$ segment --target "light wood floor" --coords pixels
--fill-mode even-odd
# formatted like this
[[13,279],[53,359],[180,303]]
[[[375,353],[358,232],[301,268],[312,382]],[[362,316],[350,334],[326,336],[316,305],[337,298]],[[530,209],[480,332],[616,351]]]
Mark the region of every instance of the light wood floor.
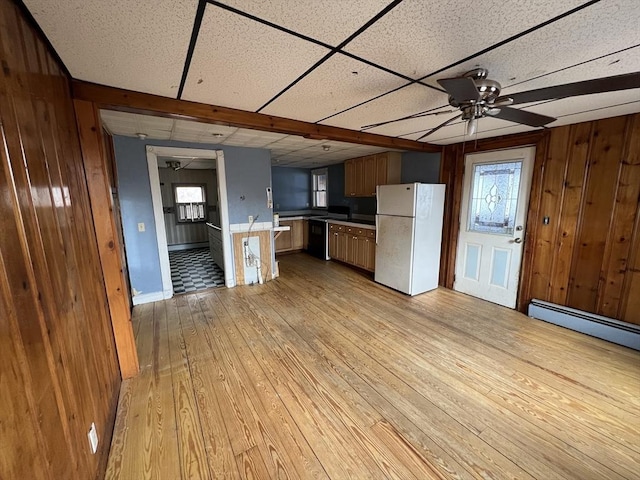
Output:
[[436,478],[605,479],[640,478],[640,353],[532,319],[518,313],[444,289],[410,298],[373,283],[369,278],[346,267],[300,254],[280,258],[281,278],[262,286],[209,290],[135,308],[134,320],[142,373],[134,379],[123,383],[107,474],[107,479],[320,478],[375,478],[426,479]]

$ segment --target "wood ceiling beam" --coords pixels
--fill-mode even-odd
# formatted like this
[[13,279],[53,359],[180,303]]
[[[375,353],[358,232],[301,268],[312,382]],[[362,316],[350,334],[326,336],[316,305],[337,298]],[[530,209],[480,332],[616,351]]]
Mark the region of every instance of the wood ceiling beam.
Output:
[[394,149],[427,152],[441,152],[443,147],[427,143],[352,130],[338,127],[317,124],[258,113],[147,94],[76,80],[72,82],[73,99],[94,102],[99,108],[143,114],[148,114],[178,119],[199,121],[203,122],[300,136],[312,139],[322,139]]

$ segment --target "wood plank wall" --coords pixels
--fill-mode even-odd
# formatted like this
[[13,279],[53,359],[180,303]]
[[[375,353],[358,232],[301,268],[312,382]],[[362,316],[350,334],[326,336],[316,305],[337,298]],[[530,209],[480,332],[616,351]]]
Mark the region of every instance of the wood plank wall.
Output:
[[[69,80],[19,7],[9,0],[0,0],[0,141],[0,397],[0,479],[88,479],[100,476],[106,464],[120,383],[120,377],[96,242],[70,92]],[[87,435],[91,422],[96,424],[100,442],[97,455],[91,455]]]
[[[465,146],[464,153],[461,144],[444,147],[441,178],[449,187],[447,223],[445,227],[446,241],[443,249],[442,284],[452,288],[462,189],[462,167],[466,153],[535,144],[537,149],[534,175],[528,214],[525,250],[518,305],[524,310],[532,297],[633,323],[640,324],[640,254],[639,213],[640,189],[640,114],[636,114],[553,128],[535,138],[530,134],[488,140]],[[551,219],[548,225],[541,223],[545,215]]]

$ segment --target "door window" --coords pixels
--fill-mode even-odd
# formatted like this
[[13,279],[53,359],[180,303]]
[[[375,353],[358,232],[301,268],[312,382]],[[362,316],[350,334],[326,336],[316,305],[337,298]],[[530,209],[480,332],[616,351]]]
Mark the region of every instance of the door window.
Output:
[[505,163],[497,163],[475,164],[473,169],[472,186],[472,194],[470,198],[468,225],[468,231],[492,234],[505,235],[513,235],[515,225],[518,197],[522,167],[522,161],[516,161]]

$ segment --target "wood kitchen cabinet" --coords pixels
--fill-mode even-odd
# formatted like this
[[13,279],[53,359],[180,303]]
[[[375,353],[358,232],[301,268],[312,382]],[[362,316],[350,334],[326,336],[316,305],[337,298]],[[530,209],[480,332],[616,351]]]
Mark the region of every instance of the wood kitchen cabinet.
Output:
[[361,227],[346,226],[339,224],[329,223],[329,256],[333,259],[373,272],[375,267],[375,230]]
[[290,230],[281,232],[275,240],[275,249],[277,253],[292,251],[302,250],[304,246],[304,219],[298,219],[296,220],[280,220],[280,226],[289,226]]
[[376,185],[397,184],[401,182],[401,154],[398,152],[385,152],[379,154],[367,156],[346,160],[344,164],[345,172],[345,196],[350,197],[368,197],[375,196]]
[[308,231],[309,227],[308,226],[309,223],[307,219],[303,220],[302,229],[303,240],[302,247],[305,250],[309,249],[308,248]]

